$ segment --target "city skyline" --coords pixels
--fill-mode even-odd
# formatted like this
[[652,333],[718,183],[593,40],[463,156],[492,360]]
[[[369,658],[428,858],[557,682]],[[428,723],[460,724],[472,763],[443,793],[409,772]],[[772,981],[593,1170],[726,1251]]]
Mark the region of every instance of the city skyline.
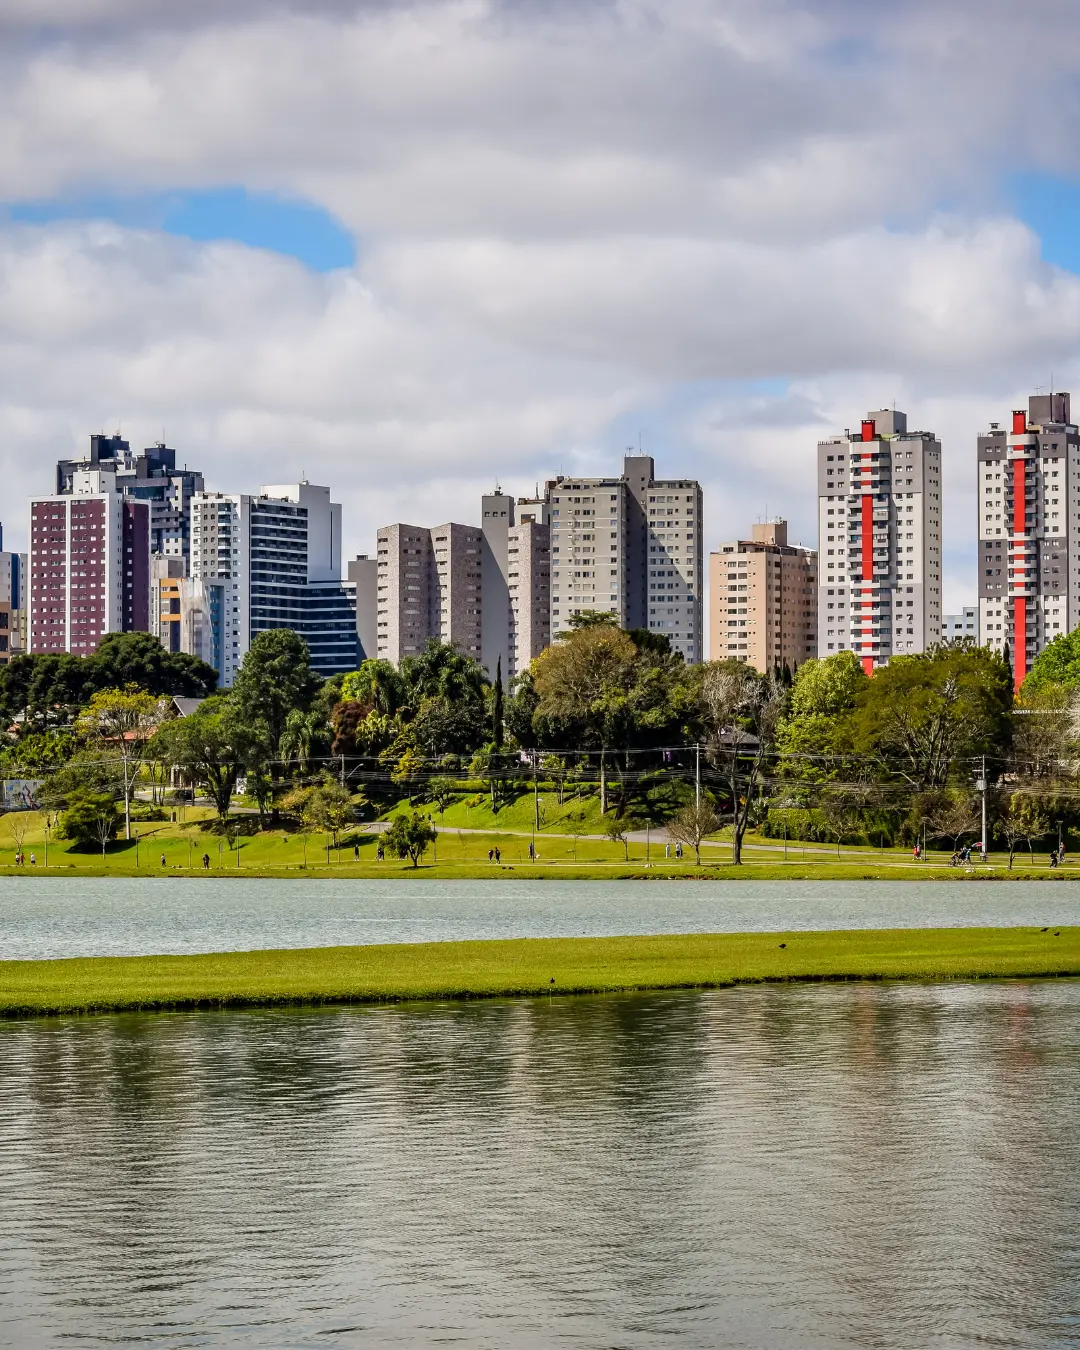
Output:
[[[724,641],[719,609],[712,614],[708,642],[704,629],[704,603],[710,596],[703,569],[705,551],[713,552],[714,541],[703,528],[703,496],[693,479],[657,479],[653,458],[626,454],[622,477],[570,478],[561,476],[545,481],[543,496],[519,497],[504,493],[499,485],[480,499],[479,525],[397,526],[426,535],[433,562],[446,554],[434,530],[463,531],[474,543],[476,573],[466,584],[453,563],[438,580],[444,593],[444,619],[423,620],[404,647],[396,640],[393,654],[384,643],[383,585],[374,579],[381,568],[388,527],[380,527],[374,549],[358,550],[351,561],[341,546],[345,534],[341,504],[317,508],[331,513],[320,530],[332,544],[327,561],[308,569],[311,576],[351,597],[356,607],[356,636],[366,625],[374,652],[397,659],[429,634],[458,642],[468,654],[477,656],[491,677],[500,666],[509,680],[565,625],[570,606],[612,611],[624,626],[669,629],[675,647],[691,661],[731,654],[731,644]],[[942,604],[942,543],[950,534],[942,507],[942,442],[933,432],[909,431],[907,413],[893,408],[868,412],[856,429],[817,442],[817,529],[813,540],[821,561],[818,578],[818,656],[848,647],[859,652],[868,670],[892,654],[923,650],[941,637],[949,606]],[[202,501],[227,502],[243,514],[249,502],[328,500],[331,489],[311,486],[306,478],[291,486],[265,486],[249,494],[224,494],[213,486],[204,490],[203,474],[177,462],[177,451],[161,442],[139,453],[124,439],[93,434],[86,453],[57,461],[53,476],[58,495],[31,501],[59,502],[81,494],[120,492],[127,501],[145,503],[149,536],[146,565],[152,556],[163,561],[152,584],[152,629],[160,632],[167,611],[156,602],[158,581],[169,580],[168,593],[175,605],[183,592],[185,619],[163,625],[174,641],[191,627],[189,604],[208,610],[207,598],[173,584],[187,569],[195,527],[192,512]],[[1012,412],[1012,429],[1051,417],[1047,434],[1060,434],[1055,424],[1070,422],[1069,393],[1029,396],[1029,413]],[[1059,616],[1048,565],[1061,560],[1048,557],[1047,604],[1055,607],[1027,635],[1035,644],[1022,664],[1026,670],[1032,655],[1072,623],[1071,596],[1061,596],[1068,608]],[[229,669],[220,671],[225,684],[258,627],[254,611],[241,619]],[[475,589],[475,609],[463,609],[452,625],[446,621],[446,594],[451,579],[458,590]],[[991,431],[977,435],[978,465],[974,475],[982,496],[1000,490],[982,482],[981,466],[995,437],[1005,435],[991,422]],[[613,490],[610,522],[569,518],[600,513],[571,504],[601,500],[593,494],[600,488]],[[656,609],[655,583],[645,577],[676,576],[676,586],[688,587],[686,596],[667,595],[668,609]],[[1044,462],[1046,516],[1038,515],[1039,528],[1059,530],[1051,485],[1051,460]],[[1010,623],[1000,632],[987,612],[980,620],[979,635],[1000,649],[1008,637]],[[953,576],[953,586],[969,595],[980,589],[986,610],[988,584],[979,569],[965,580]],[[528,576],[528,612],[532,628],[519,649],[517,633],[523,619],[520,577]],[[327,670],[348,667],[348,658],[335,637],[326,650],[341,650],[338,658],[319,656],[317,665],[330,660]],[[845,587],[851,587],[851,611],[848,616],[826,613],[834,607],[826,598],[845,597]],[[196,588],[212,577],[202,556],[189,569]],[[572,525],[573,565],[605,563],[603,570],[567,571],[569,547]],[[686,560],[679,557],[683,534],[655,531],[672,526],[687,526]],[[682,521],[683,495],[657,496],[655,489],[691,489]],[[340,602],[327,592],[317,601],[331,618]],[[589,596],[568,593],[570,577],[591,578],[572,585],[591,588]],[[988,514],[984,531],[982,511],[995,504],[991,497],[980,505],[980,534],[993,534]],[[371,566],[371,594],[356,581],[364,573],[365,559]],[[608,569],[612,577],[610,594],[591,594],[601,576],[607,588]],[[681,614],[671,601],[690,600],[685,618],[654,618]],[[648,564],[676,562],[677,571],[647,571]],[[781,502],[785,514],[773,518],[785,526],[795,496]],[[594,540],[604,539],[605,558],[577,557],[598,550]],[[288,618],[275,600],[272,605],[275,625]],[[515,505],[521,521],[534,522],[524,534],[515,527]],[[859,630],[829,626],[860,618]],[[461,626],[465,614],[473,614],[474,633]],[[996,540],[985,539],[982,550],[1002,547]],[[651,519],[660,510],[673,517],[663,521]],[[677,503],[663,508],[644,504],[648,501]],[[247,612],[243,600],[239,610],[222,609],[222,614]],[[915,605],[915,614],[898,612],[903,605]],[[873,629],[865,611],[875,610]],[[889,620],[907,625],[891,630]],[[637,518],[644,533],[637,542]],[[603,524],[605,534],[588,533]],[[664,550],[665,559],[646,556]],[[88,644],[79,640],[72,649],[80,650]],[[213,641],[221,647],[224,629]],[[611,558],[606,555],[609,525]],[[826,519],[844,514],[845,522]],[[31,625],[29,646],[36,646]],[[532,559],[521,558],[522,545]],[[761,525],[751,527],[755,539]]]

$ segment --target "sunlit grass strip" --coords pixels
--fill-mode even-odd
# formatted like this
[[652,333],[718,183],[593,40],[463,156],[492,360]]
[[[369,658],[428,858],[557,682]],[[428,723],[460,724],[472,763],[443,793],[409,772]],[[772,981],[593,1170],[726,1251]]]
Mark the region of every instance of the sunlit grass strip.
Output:
[[248,1007],[311,1003],[362,1003],[723,986],[744,982],[880,979],[936,980],[1080,975],[1080,927],[926,929],[478,941],[169,956],[0,962],[0,1016],[116,1010]]

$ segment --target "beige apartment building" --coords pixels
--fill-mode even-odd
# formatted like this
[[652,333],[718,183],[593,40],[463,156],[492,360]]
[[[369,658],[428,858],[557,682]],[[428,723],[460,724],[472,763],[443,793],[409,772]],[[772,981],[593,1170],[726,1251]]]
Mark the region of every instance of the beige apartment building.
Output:
[[746,662],[764,674],[786,665],[792,670],[817,654],[817,551],[788,543],[786,521],[778,520],[752,526],[752,539],[725,543],[710,555],[710,659],[734,658]]
[[451,522],[431,529],[401,523],[380,528],[377,534],[376,644],[378,657],[398,664],[404,657],[419,655],[429,637],[457,645],[461,651],[479,661],[481,657],[482,550],[483,536],[481,529]]

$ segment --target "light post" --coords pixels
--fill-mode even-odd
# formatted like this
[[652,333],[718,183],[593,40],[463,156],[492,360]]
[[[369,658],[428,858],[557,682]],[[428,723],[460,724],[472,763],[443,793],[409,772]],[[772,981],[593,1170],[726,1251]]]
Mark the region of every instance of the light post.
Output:
[[981,853],[984,859],[988,852],[987,825],[987,781],[985,759],[985,754],[981,759],[981,773],[976,782],[976,788],[981,796]]

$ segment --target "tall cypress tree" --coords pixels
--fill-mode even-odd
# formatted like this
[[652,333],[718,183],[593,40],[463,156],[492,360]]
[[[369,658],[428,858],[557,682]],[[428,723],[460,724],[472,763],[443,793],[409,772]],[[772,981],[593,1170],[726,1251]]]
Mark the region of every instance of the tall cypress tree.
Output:
[[503,684],[501,670],[501,654],[497,661],[496,677],[494,687],[492,712],[493,732],[493,740],[496,746],[501,748],[503,741],[504,727],[503,729],[504,701]]

